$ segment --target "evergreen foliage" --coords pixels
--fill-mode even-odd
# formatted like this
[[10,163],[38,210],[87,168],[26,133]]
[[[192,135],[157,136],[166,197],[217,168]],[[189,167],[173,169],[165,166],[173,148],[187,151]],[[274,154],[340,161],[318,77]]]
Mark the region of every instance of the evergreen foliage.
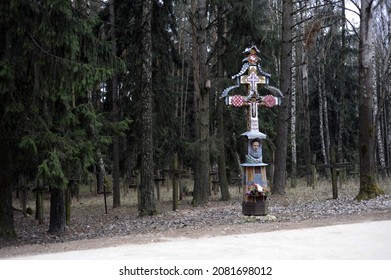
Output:
[[[1,54],[1,91],[3,114],[1,120],[1,128],[7,126],[7,122],[17,130],[8,131],[16,145],[5,147],[14,156],[20,160],[13,168],[25,173],[29,170],[30,180],[41,177],[53,188],[65,189],[69,179],[79,178],[94,161],[94,154],[101,144],[108,144],[107,137],[89,138],[92,134],[96,136],[100,125],[93,107],[88,105],[88,93],[95,88],[96,84],[109,78],[116,72],[123,69],[122,61],[111,55],[109,44],[97,39],[94,29],[98,22],[97,18],[87,15],[84,11],[75,9],[71,1],[16,1],[4,5],[9,13],[6,18],[2,13],[2,19],[7,23],[5,31],[5,45]],[[115,124],[116,130],[123,130],[128,125],[121,122],[122,128]],[[25,171],[19,166],[26,166]],[[61,200],[53,203],[63,203]]]

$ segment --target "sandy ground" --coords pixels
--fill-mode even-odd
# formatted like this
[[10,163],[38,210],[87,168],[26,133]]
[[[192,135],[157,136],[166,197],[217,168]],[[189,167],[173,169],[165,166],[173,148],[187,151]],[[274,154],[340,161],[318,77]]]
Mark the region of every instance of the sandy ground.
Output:
[[74,250],[63,252],[15,257],[16,260],[135,260],[200,260],[223,260],[246,259],[279,260],[391,260],[391,240],[389,236],[391,229],[391,220],[306,228],[253,233],[249,234],[239,234],[211,237],[189,238],[168,238],[159,242],[140,244],[122,244],[111,247],[83,250]]

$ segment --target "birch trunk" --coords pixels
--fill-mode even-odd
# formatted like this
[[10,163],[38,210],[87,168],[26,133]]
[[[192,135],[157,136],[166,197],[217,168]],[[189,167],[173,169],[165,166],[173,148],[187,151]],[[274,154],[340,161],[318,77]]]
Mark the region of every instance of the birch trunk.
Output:
[[319,110],[319,128],[320,136],[321,148],[321,152],[323,159],[323,163],[327,164],[328,160],[326,152],[326,148],[324,132],[325,123],[324,120],[324,94],[325,96],[323,82],[325,80],[324,73],[324,66],[322,63],[321,65],[320,56],[319,54],[317,57],[318,71],[319,71],[318,84],[318,88]]
[[304,129],[304,156],[305,164],[306,178],[307,186],[311,186],[312,182],[311,177],[311,158],[310,135],[310,115],[309,100],[308,77],[308,51],[307,47],[303,44],[302,53],[301,71],[302,83],[302,94],[304,110],[303,109]]
[[297,61],[297,50],[294,44],[293,46],[292,55],[292,65],[295,65],[292,68],[292,81],[291,104],[291,127],[290,131],[291,135],[290,140],[291,138],[291,166],[292,164],[291,173],[291,187],[293,188],[297,186],[297,153],[296,130],[296,91],[297,69],[296,65]]

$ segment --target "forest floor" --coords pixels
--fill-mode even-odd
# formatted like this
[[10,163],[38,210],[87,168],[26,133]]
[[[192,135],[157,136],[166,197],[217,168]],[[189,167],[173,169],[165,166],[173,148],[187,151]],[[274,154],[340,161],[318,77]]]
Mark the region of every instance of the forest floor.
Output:
[[[315,188],[307,187],[303,182],[295,188],[286,188],[286,195],[269,195],[269,216],[246,216],[242,215],[241,194],[238,187],[231,186],[230,191],[232,197],[230,201],[226,202],[221,201],[219,193],[212,195],[207,206],[195,207],[191,205],[192,197],[186,197],[180,201],[177,211],[172,211],[172,189],[168,185],[161,187],[161,199],[158,203],[159,214],[154,216],[138,217],[136,200],[137,196],[136,192],[131,189],[122,194],[121,207],[112,209],[112,196],[107,198],[108,214],[105,213],[103,195],[97,195],[86,188],[81,190],[79,200],[73,198],[72,205],[71,223],[62,235],[55,235],[48,233],[49,215],[49,201],[47,196],[45,203],[45,222],[39,226],[33,215],[24,217],[20,211],[14,211],[15,228],[18,238],[12,242],[0,238],[0,259],[14,256],[97,248],[133,243],[138,244],[163,241],[168,238],[185,237],[197,238],[201,237],[248,233],[286,229],[293,229],[380,220],[391,220],[391,180],[380,181],[380,185],[386,194],[368,201],[356,201],[355,197],[359,191],[358,180],[352,179],[339,186],[337,199],[333,199],[331,185],[329,181],[318,182]],[[35,210],[34,199],[30,193],[28,206]],[[15,199],[14,207],[18,208],[20,201]]]

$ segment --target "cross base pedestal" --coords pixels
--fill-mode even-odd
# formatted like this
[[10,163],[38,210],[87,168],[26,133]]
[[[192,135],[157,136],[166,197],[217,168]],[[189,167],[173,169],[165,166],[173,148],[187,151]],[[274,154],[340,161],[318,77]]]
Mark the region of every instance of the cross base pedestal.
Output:
[[242,204],[242,211],[243,215],[252,216],[265,216],[269,214],[268,203],[268,201],[267,200],[259,199],[258,200],[252,201],[243,201]]

